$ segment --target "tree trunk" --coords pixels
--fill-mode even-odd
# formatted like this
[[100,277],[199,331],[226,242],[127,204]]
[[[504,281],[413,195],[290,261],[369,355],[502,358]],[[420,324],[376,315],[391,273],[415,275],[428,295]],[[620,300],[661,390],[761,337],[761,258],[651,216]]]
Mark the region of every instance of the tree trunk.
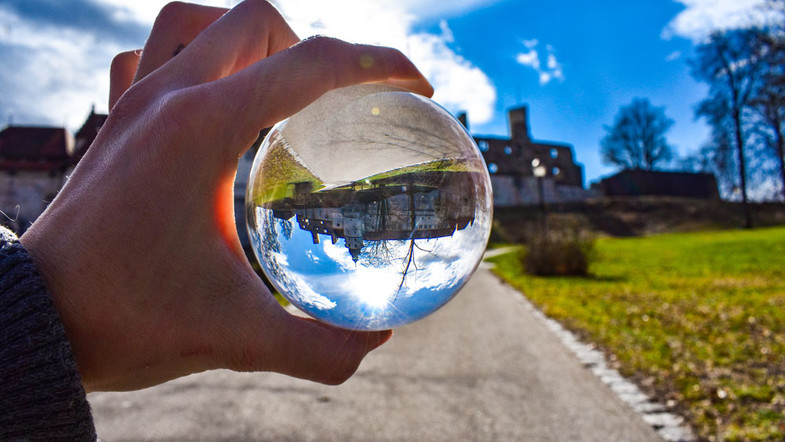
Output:
[[782,182],[782,188],[781,190],[783,198],[783,201],[785,201],[785,138],[782,132],[778,126],[775,130],[776,138],[776,145],[780,166],[780,170]]
[[741,112],[738,110],[734,110],[733,115],[735,128],[735,135],[739,165],[740,183],[742,195],[742,202],[744,221],[743,227],[748,229],[753,227],[749,206],[746,185],[746,164],[744,154],[744,142],[742,134],[741,122]]

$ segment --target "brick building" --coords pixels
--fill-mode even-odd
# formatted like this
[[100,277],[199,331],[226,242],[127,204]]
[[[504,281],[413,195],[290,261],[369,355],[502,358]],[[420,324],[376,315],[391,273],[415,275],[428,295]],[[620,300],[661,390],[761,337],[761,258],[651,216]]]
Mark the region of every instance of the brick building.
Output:
[[716,179],[712,173],[699,173],[637,170],[627,169],[591,185],[606,196],[666,196],[701,199],[716,200],[720,198]]
[[[534,163],[544,167],[543,187],[545,202],[563,202],[584,200],[593,194],[583,188],[583,168],[575,162],[572,145],[563,143],[539,141],[531,139],[526,106],[509,110],[509,138],[478,135],[474,137],[489,169],[494,193],[494,206],[511,206],[539,203],[539,198],[536,179],[534,175]],[[465,113],[459,119],[468,127]]]

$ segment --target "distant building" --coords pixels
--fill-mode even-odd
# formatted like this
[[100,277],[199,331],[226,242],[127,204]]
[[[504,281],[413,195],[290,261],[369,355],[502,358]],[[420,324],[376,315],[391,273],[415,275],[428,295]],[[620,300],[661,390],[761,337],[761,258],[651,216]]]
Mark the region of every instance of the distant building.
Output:
[[71,161],[74,166],[84,155],[96,137],[98,132],[105,122],[109,115],[96,113],[94,107],[93,107],[85,122],[80,129],[76,131],[75,138],[74,150]]
[[720,199],[715,175],[708,173],[674,172],[638,170],[627,169],[596,183],[591,186],[605,196],[667,196],[706,199]]
[[8,126],[0,132],[0,212],[0,223],[9,227],[19,234],[23,233],[44,210],[57,194],[75,166],[87,150],[108,116],[101,114],[97,114],[92,110],[85,123],[77,132],[74,138],[65,128],[38,126]]
[[[10,219],[2,219],[3,223],[21,233],[40,215],[62,186],[68,176],[92,143],[108,115],[95,113],[94,108],[73,139],[64,128],[11,126],[2,131],[0,138],[0,208]],[[527,118],[527,109],[523,107],[509,111],[510,137],[474,136],[490,171],[494,195],[494,204],[498,206],[512,206],[539,203],[537,179],[533,175],[532,161],[536,159],[544,166],[545,172],[542,182],[544,199],[548,202],[562,202],[584,200],[593,194],[583,188],[583,168],[574,162],[573,147],[568,144],[531,140]],[[235,208],[238,232],[244,245],[248,243],[245,226],[245,188],[253,159],[262,136],[240,159],[235,187]],[[461,120],[466,125],[465,114]]]
[[[544,167],[543,187],[544,191],[544,199],[548,202],[567,202],[587,199],[593,194],[583,188],[583,168],[575,162],[572,145],[562,143],[537,141],[531,138],[527,117],[527,107],[519,107],[508,112],[510,137],[473,136],[484,158],[490,173],[493,189],[495,206],[513,206],[539,203],[539,197],[533,163]],[[459,118],[468,129],[466,117],[463,113]]]
[[0,222],[18,233],[22,234],[42,212],[64,184],[74,143],[72,138],[65,128],[28,126],[10,126],[0,131],[0,211]]

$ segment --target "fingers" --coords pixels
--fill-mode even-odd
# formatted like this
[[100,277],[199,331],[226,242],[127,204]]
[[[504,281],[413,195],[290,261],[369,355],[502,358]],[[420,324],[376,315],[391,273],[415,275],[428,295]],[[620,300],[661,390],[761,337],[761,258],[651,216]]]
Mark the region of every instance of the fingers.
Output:
[[434,89],[424,77],[418,77],[416,78],[390,78],[382,81],[381,83],[407,90],[412,91],[429,98],[433,97]]
[[[406,57],[395,49],[373,46],[357,45],[326,37],[316,37],[304,41],[233,75],[212,83],[201,85],[186,98],[185,106],[206,105],[213,109],[219,125],[232,128],[241,139],[236,143],[225,143],[227,148],[238,149],[247,147],[242,143],[254,137],[261,128],[268,127],[297,112],[331,89],[367,82],[391,81],[412,91],[430,97],[434,91],[426,79]],[[240,150],[225,153],[236,159]]]
[[[203,83],[224,77],[245,68],[257,61],[291,46],[300,40],[275,8],[265,0],[247,0],[218,19],[198,35],[193,35],[190,41],[166,67],[168,77],[177,79],[177,86],[184,87]],[[166,62],[167,51],[176,46],[176,42],[183,40],[182,36],[172,37],[171,32],[161,31],[157,33],[154,28],[150,46],[155,39],[156,46],[169,49],[160,50],[150,59],[159,66]],[[199,13],[200,24],[215,18],[208,13]],[[147,67],[145,62],[145,70],[140,66],[140,71],[145,74]],[[192,25],[187,31],[194,31],[196,27]]]
[[131,86],[136,72],[140,57],[140,51],[129,51],[118,54],[113,60],[111,64],[110,71],[109,109],[111,110],[119,98]]
[[228,9],[203,6],[178,2],[173,2],[164,6],[157,17],[150,35],[145,45],[135,78],[134,82],[139,81],[166,63],[185,48],[206,28],[226,13]]
[[[196,333],[182,334],[183,353],[193,357],[183,363],[191,364],[188,371],[200,371],[217,368],[226,368],[238,371],[272,371],[300,378],[333,385],[342,383],[354,373],[365,356],[388,340],[392,336],[392,331],[364,332],[344,330],[309,319],[292,315],[282,308],[246,262],[242,266],[247,269],[239,276],[224,271],[226,277],[214,292],[209,293],[211,309],[194,314],[183,312],[183,317],[200,318],[187,323],[198,324]],[[220,300],[219,304],[214,304],[212,300]],[[214,298],[216,292],[223,295]],[[198,310],[199,303],[194,303]]]

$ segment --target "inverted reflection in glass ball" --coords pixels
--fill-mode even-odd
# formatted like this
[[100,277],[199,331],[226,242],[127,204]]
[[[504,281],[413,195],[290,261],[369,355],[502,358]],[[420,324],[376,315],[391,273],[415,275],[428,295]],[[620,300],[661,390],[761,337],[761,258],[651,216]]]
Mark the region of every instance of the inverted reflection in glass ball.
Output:
[[382,85],[360,85],[331,91],[297,114],[275,126],[263,142],[253,163],[246,193],[247,226],[255,254],[269,280],[292,304],[319,320],[347,329],[378,330],[399,327],[428,315],[449,301],[470,277],[482,257],[490,231],[492,212],[490,180],[482,156],[464,127],[435,102],[418,95]]

